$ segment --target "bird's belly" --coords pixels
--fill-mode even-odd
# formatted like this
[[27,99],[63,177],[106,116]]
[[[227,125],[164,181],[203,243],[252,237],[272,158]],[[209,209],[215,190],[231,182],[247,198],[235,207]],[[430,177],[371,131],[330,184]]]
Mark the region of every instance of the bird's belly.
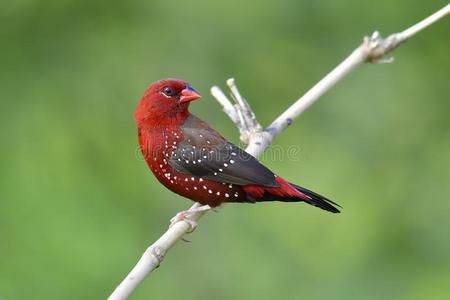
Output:
[[213,181],[196,176],[184,174],[177,171],[170,166],[164,158],[158,164],[156,160],[150,166],[150,167],[156,178],[165,186],[172,191],[182,196],[205,205],[209,205],[212,207],[218,206],[224,202],[245,202],[247,197],[245,192],[241,186]]

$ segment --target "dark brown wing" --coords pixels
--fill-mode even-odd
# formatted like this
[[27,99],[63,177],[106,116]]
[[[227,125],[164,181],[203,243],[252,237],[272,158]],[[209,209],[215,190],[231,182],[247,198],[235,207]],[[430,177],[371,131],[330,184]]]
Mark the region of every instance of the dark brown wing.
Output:
[[235,145],[225,140],[222,136],[212,129],[207,126],[204,122],[191,115],[181,128],[184,136],[183,140],[179,143],[175,152],[169,160],[169,164],[180,173],[194,175],[218,182],[222,182],[239,185],[259,185],[271,187],[279,186],[275,179],[275,175],[267,168],[260,163],[252,156]]

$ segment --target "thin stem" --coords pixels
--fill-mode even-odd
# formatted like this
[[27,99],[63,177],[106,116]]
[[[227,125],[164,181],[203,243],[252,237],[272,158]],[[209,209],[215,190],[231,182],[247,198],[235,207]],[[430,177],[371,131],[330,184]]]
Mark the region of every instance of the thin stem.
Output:
[[421,31],[446,16],[450,14],[450,4],[447,4],[447,5],[438,11],[416,24],[412,26],[400,33],[399,32],[400,38],[403,42],[404,41],[408,39],[420,31]]

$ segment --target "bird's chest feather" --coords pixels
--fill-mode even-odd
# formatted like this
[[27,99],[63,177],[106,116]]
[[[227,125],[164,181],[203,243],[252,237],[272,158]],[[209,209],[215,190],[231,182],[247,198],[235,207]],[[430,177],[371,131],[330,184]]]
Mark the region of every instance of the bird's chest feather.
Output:
[[169,161],[173,155],[177,152],[180,142],[183,138],[182,131],[176,128],[165,127],[161,127],[153,129],[143,130],[139,133],[139,140],[142,152],[147,163],[151,170],[160,182],[167,186],[168,185],[174,185],[176,181],[178,181],[181,176],[170,166]]

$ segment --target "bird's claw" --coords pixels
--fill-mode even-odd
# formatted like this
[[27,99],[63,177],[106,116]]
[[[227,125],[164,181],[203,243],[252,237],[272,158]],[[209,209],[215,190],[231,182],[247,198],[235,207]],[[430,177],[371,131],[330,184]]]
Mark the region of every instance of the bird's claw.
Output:
[[187,211],[182,211],[178,213],[170,220],[170,223],[169,228],[173,226],[177,223],[181,221],[187,222],[190,227],[187,233],[190,233],[194,231],[198,225],[199,224],[195,221],[189,219],[193,212]]
[[197,228],[198,224],[196,221],[190,219],[190,218],[194,213],[204,211],[210,210],[212,208],[208,205],[205,205],[198,207],[177,213],[170,221],[170,223],[169,228],[173,226],[178,222],[183,221],[189,224],[190,227],[187,233],[191,233],[192,232]]

